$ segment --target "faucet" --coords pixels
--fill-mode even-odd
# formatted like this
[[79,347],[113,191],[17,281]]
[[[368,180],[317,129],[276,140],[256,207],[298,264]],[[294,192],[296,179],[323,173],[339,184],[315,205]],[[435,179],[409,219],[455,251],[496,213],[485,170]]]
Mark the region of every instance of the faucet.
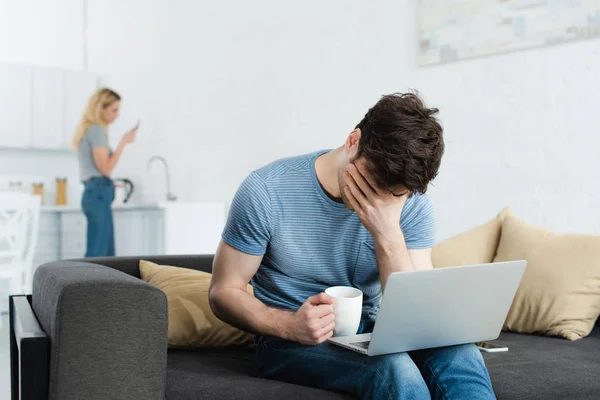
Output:
[[151,164],[155,161],[160,161],[164,165],[165,171],[166,182],[167,196],[167,201],[174,201],[178,198],[170,192],[170,179],[167,162],[166,161],[163,157],[159,156],[153,156],[148,160],[147,165],[147,169],[150,170]]

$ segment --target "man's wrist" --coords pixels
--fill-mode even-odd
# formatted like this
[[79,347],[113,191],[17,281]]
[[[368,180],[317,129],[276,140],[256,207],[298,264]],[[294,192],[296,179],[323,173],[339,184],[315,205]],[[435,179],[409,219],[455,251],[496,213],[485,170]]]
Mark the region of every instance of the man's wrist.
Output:
[[378,247],[387,254],[387,253],[394,252],[402,248],[406,249],[406,245],[404,236],[401,230],[399,228],[399,232],[395,232],[387,235],[382,235],[374,238],[375,244]]
[[286,340],[294,341],[295,339],[292,329],[290,329],[293,316],[293,312],[289,311],[280,310],[274,309],[270,309],[270,312],[268,316],[269,319],[274,322],[273,327],[273,336],[276,336]]

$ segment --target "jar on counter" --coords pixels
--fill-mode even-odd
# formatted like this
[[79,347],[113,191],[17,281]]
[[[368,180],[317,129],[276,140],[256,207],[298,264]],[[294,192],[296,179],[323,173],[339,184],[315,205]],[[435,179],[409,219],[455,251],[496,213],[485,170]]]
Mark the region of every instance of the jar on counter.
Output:
[[42,183],[32,183],[33,190],[33,194],[35,195],[39,195],[42,199],[41,203],[44,204],[44,184]]
[[67,178],[56,178],[56,205],[66,205],[67,203]]

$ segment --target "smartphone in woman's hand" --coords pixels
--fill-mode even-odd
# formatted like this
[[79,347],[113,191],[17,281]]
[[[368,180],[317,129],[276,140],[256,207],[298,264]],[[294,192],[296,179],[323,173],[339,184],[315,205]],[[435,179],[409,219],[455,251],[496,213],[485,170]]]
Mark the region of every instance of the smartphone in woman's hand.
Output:
[[125,133],[123,137],[122,138],[122,142],[125,144],[133,143],[135,140],[136,134],[141,122],[139,118],[137,123],[132,129]]

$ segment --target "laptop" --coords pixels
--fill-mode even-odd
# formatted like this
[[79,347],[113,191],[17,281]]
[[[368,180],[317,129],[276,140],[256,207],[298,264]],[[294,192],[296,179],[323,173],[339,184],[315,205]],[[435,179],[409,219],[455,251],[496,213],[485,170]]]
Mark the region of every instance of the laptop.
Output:
[[381,302],[373,332],[368,334],[334,337],[327,340],[331,343],[370,356],[492,340],[498,338],[526,266],[526,261],[505,262],[392,273],[389,278]]

